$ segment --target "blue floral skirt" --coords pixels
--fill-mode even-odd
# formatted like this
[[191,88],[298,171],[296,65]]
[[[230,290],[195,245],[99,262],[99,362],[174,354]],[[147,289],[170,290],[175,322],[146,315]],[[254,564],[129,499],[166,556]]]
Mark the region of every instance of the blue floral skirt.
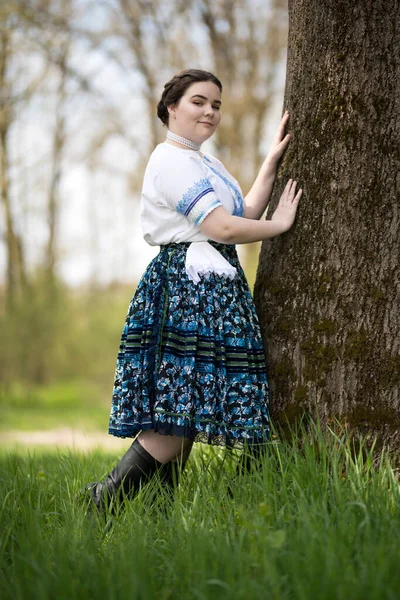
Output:
[[201,441],[211,444],[225,444],[230,447],[247,442],[256,443],[266,441],[269,435],[268,387],[262,337],[251,293],[239,262],[235,246],[210,242],[238,271],[234,279],[212,274],[195,285],[185,274],[185,260],[188,243],[171,244],[160,247],[160,252],[147,267],[129,307],[118,353],[109,426],[109,433],[119,437],[135,437],[139,431],[151,429],[162,434],[183,436],[195,441]]

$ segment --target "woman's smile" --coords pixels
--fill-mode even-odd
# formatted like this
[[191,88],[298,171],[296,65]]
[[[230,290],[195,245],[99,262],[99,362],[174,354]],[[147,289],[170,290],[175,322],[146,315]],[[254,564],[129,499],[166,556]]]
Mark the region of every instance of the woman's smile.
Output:
[[[197,143],[202,143],[211,137],[221,121],[221,94],[219,88],[209,80],[204,82],[197,82],[191,85],[177,103],[169,108],[170,115],[169,128],[173,133],[184,137]],[[197,129],[198,124],[202,125],[203,129]]]

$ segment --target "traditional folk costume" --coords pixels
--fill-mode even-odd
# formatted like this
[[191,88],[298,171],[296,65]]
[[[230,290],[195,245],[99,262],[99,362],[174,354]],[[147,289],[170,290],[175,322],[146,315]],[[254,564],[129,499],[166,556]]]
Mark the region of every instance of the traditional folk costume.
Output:
[[[158,145],[151,156],[145,174],[141,201],[143,237],[151,245],[160,246],[160,252],[147,267],[129,307],[118,353],[109,427],[109,433],[119,437],[136,437],[139,432],[151,429],[163,435],[175,435],[212,444],[224,444],[231,447],[248,442],[254,457],[269,437],[268,389],[261,333],[251,294],[237,256],[235,246],[208,241],[198,228],[210,212],[221,205],[234,216],[243,216],[244,204],[239,184],[213,156],[200,154],[198,150],[181,148],[165,142]],[[104,481],[96,481],[86,485],[81,497],[103,513],[106,506],[113,512],[125,495],[131,499],[144,483],[157,474],[165,490],[174,490],[185,461],[160,463],[136,439]],[[185,144],[194,142],[181,138]],[[244,465],[249,457],[244,455]]]
[[140,431],[151,429],[161,434],[172,434],[211,444],[226,444],[228,448],[245,442],[265,442],[269,436],[268,388],[262,339],[253,300],[234,246],[210,241],[201,233],[199,226],[213,209],[221,205],[234,216],[243,216],[244,204],[239,184],[216,158],[163,142],[154,149],[146,169],[141,200],[141,215],[144,238],[150,245],[160,246],[160,252],[147,267],[129,307],[118,354],[109,427],[109,433],[119,437],[135,437]]

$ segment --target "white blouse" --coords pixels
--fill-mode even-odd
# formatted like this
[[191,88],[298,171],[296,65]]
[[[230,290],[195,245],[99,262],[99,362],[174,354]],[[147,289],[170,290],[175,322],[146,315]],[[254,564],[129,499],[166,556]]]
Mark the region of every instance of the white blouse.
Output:
[[228,172],[220,161],[211,155],[203,154],[193,150],[180,148],[165,142],[157,145],[150,157],[144,177],[141,199],[141,223],[145,241],[151,245],[164,245],[169,243],[192,242],[188,250],[186,260],[186,270],[190,278],[197,283],[200,275],[206,275],[212,271],[232,277],[237,271],[210,244],[206,244],[208,238],[198,228],[210,212],[221,204],[232,215],[243,216],[244,210],[243,196],[238,182]]

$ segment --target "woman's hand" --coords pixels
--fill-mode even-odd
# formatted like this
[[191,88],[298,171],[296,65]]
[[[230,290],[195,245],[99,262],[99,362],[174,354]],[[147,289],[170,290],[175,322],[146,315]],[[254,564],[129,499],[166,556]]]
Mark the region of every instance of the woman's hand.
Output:
[[280,123],[279,127],[273,141],[271,148],[266,158],[266,162],[270,165],[271,168],[276,169],[278,163],[280,159],[284,153],[288,145],[291,138],[290,134],[285,135],[285,128],[287,124],[289,119],[289,114],[287,110],[283,116]]
[[291,137],[289,134],[285,135],[285,128],[289,119],[289,114],[287,110],[283,116],[270,150],[251,188],[245,198],[245,207],[244,216],[248,219],[260,219],[270,201],[276,175],[278,163],[285,151],[290,141]]
[[289,230],[293,224],[296,214],[300,198],[302,194],[302,189],[299,189],[296,195],[296,188],[297,182],[289,179],[276,209],[271,217],[271,221],[276,221],[282,223],[285,231]]

